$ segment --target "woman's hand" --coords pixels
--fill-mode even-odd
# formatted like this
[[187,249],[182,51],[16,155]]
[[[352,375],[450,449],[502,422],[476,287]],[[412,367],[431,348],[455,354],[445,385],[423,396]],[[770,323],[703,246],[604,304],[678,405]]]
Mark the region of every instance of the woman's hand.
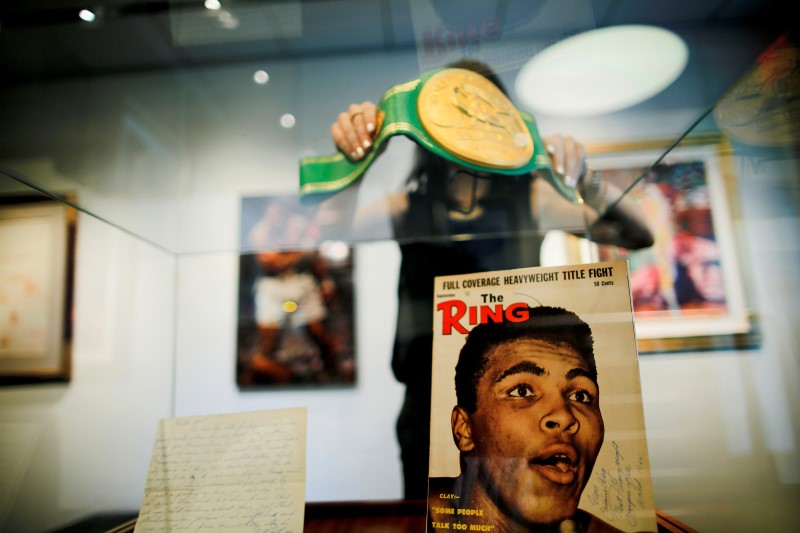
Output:
[[331,136],[338,149],[354,161],[361,160],[372,147],[373,140],[377,132],[378,108],[374,103],[366,101],[360,104],[351,104],[346,111],[339,114],[338,119],[331,125]]
[[553,168],[557,174],[562,176],[566,185],[571,188],[576,188],[584,177],[586,173],[586,151],[584,145],[573,138],[569,136],[563,136],[558,134],[543,137],[546,149],[552,160]]

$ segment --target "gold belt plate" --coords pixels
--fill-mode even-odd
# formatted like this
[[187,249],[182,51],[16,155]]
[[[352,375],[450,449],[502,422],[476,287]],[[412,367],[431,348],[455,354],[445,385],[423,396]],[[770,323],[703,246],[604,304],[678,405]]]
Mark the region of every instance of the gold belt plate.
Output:
[[455,156],[471,163],[490,168],[511,169],[527,165],[534,153],[533,139],[526,125],[513,104],[499,88],[483,76],[466,69],[450,68],[437,72],[426,81],[420,91],[417,102],[420,120],[428,135],[445,150]]

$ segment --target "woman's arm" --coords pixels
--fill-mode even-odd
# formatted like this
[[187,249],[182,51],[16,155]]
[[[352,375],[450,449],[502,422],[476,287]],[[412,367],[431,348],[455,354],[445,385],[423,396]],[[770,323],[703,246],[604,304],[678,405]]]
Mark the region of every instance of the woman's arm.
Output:
[[[393,238],[391,221],[407,209],[407,195],[403,192],[395,193],[379,199],[371,204],[363,206],[359,205],[359,194],[361,179],[320,204],[317,218],[323,237],[347,241],[364,240],[380,240]],[[360,104],[351,104],[346,111],[340,113],[330,129],[331,136],[338,150],[353,161],[361,160],[373,147],[374,138],[378,131],[380,118],[377,106],[373,102],[366,101]]]
[[630,249],[646,248],[654,243],[644,213],[637,204],[627,196],[621,198],[623,192],[604,181],[601,174],[586,167],[586,155],[584,146],[570,137],[556,135],[543,138],[553,162],[553,168],[569,185],[577,188],[584,200],[584,205],[573,204],[562,197],[542,179],[535,180],[532,197],[534,213],[538,214],[540,229],[558,229],[583,235],[595,242],[602,244],[610,244]]
[[587,213],[588,233],[587,237],[592,241],[602,244],[611,244],[630,249],[638,249],[652,246],[654,242],[652,233],[647,222],[644,212],[637,203],[619,189],[603,180],[602,174],[590,168],[582,181],[583,185],[581,193],[584,199]]

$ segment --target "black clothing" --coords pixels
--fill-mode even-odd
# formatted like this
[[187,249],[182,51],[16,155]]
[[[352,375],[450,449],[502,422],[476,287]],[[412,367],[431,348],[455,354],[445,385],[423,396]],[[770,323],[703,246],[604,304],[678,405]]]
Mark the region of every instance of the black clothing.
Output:
[[392,361],[392,369],[397,379],[406,385],[405,400],[397,422],[397,432],[401,450],[405,485],[404,490],[406,499],[422,499],[426,497],[427,489],[430,425],[430,394],[431,380],[434,276],[461,274],[493,270],[538,266],[541,241],[530,207],[532,180],[526,177],[497,176],[492,183],[489,195],[479,203],[483,212],[472,220],[455,220],[447,215],[447,210],[443,203],[434,201],[424,192],[408,193],[409,207],[402,219],[395,223],[395,232],[402,255],[398,291],[398,315]]

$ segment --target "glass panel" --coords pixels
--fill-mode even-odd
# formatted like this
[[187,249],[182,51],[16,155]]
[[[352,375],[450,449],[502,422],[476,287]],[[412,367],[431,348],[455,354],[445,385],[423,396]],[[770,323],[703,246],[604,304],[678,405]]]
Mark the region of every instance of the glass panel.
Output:
[[[223,1],[217,10],[211,2],[115,2],[106,3],[90,23],[60,2],[29,2],[1,8],[0,167],[3,195],[42,195],[78,209],[71,382],[8,386],[0,390],[0,422],[6,427],[0,477],[0,526],[16,531],[45,531],[91,514],[119,511],[137,513],[157,420],[166,417],[304,406],[309,409],[307,501],[388,500],[407,497],[395,430],[410,379],[393,359],[395,340],[421,350],[423,361],[409,373],[425,377],[427,346],[405,333],[430,327],[429,277],[434,273],[568,263],[622,256],[631,263],[648,441],[658,508],[700,530],[764,529],[795,530],[797,491],[797,342],[791,333],[799,312],[790,295],[796,293],[798,204],[797,171],[794,55],[776,42],[788,17],[779,2],[609,2],[600,0],[459,2],[457,8],[438,0]],[[573,206],[558,194],[562,176],[476,178],[470,164],[414,174],[418,147],[407,135],[392,136],[359,181],[325,203],[300,203],[300,160],[338,153],[330,128],[344,111],[343,123],[352,125],[350,104],[378,103],[387,91],[464,57],[476,58],[490,66],[519,110],[533,114],[539,134],[571,136],[586,146],[590,171],[578,188],[589,207]],[[649,99],[578,116],[575,109],[544,112],[520,82],[528,61],[586,31],[651,24],[674,32],[685,44],[689,58],[679,78]],[[270,339],[258,329],[257,280],[265,276],[268,255],[298,253],[324,256],[340,317],[335,342],[342,354],[334,373],[326,372],[323,343],[294,329],[288,335],[306,350],[306,368],[280,383],[248,383],[241,373]],[[609,63],[568,60],[559,75],[574,77],[581,105],[600,92],[618,54],[608,54]],[[648,81],[660,67],[646,55],[635,82]],[[649,40],[627,42],[628,50],[646,50]],[[356,206],[361,208],[361,225],[352,224]]]
[[[215,11],[193,3],[131,4],[116,2],[99,10],[91,23],[80,20],[79,10],[40,4],[30,10],[5,8],[3,35],[7,83],[2,89],[4,133],[0,147],[0,164],[10,174],[46,190],[61,182],[80,192],[81,208],[176,254],[233,250],[245,245],[236,238],[241,197],[297,193],[299,159],[336,152],[328,129],[351,102],[376,101],[389,89],[466,55],[486,63],[499,77],[516,103],[526,100],[517,82],[521,68],[537,53],[565,39],[593,29],[636,24],[660,24],[673,29],[688,48],[688,64],[678,80],[661,93],[633,107],[581,118],[535,112],[541,134],[566,133],[588,144],[642,137],[661,139],[665,151],[751,64],[777,33],[767,7],[744,6],[717,10],[695,6],[676,11],[665,2],[642,11],[634,6],[575,0],[567,2],[467,2],[454,11],[441,2],[361,1],[324,2],[229,2]],[[412,169],[412,148],[398,138],[367,174],[360,199],[362,206],[399,189]],[[585,76],[575,83],[594,87],[614,66],[611,62],[603,68],[585,64],[568,69]],[[352,241],[373,241],[392,234],[386,215],[366,233],[338,235]],[[585,220],[556,224],[578,231]],[[418,227],[409,235],[430,232]]]
[[798,249],[795,236],[800,227],[800,193],[798,173],[797,66],[800,55],[796,41],[782,36],[760,54],[758,61],[672,149],[656,159],[646,143],[629,143],[592,156],[608,180],[633,180],[626,196],[645,208],[654,229],[655,245],[644,250],[628,251],[599,246],[595,258],[625,257],[629,260],[639,348],[648,435],[657,501],[661,509],[700,530],[759,529],[779,530],[794,527],[796,520],[787,510],[798,496],[797,404],[797,339],[788,331],[798,319],[798,307],[792,295],[797,291]]
[[[41,235],[18,234],[19,229],[4,224],[2,257],[3,361],[0,395],[0,429],[2,433],[0,526],[9,531],[46,531],[88,515],[124,511],[138,506],[158,420],[174,413],[174,363],[176,267],[175,257],[83,212],[72,221],[77,238],[73,252],[74,270],[62,286],[64,305],[57,309],[57,320],[44,323],[57,334],[64,331],[57,349],[63,350],[64,372],[55,379],[41,373],[42,355],[14,350],[13,328],[21,330],[20,344],[34,343],[38,333],[29,326],[41,317],[29,304],[39,291],[52,295],[58,283],[39,284],[38,270],[49,266],[31,262],[30,254],[33,248],[17,239],[42,239]],[[0,177],[0,209],[47,203],[32,200],[49,198],[4,175]],[[10,370],[7,362],[29,362]],[[59,187],[54,193],[68,192]]]

